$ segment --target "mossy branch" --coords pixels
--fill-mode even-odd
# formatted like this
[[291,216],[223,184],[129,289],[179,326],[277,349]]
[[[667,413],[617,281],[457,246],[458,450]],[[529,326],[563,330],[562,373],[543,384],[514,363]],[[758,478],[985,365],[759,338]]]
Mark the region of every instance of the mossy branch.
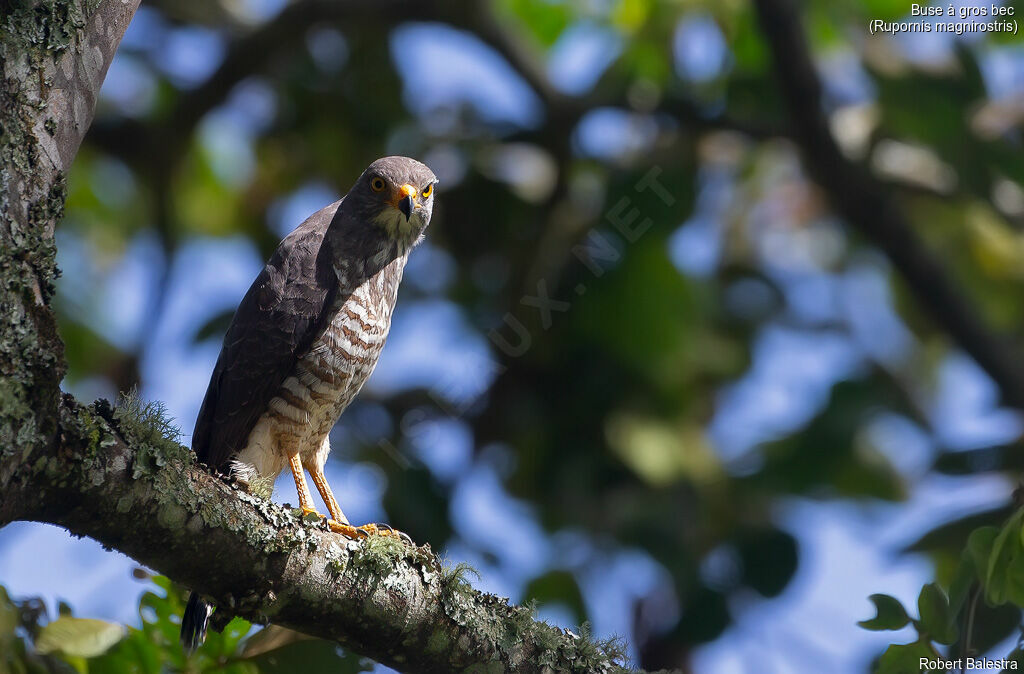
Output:
[[338,642],[346,648],[407,672],[480,671],[625,672],[621,643],[593,640],[585,626],[578,635],[535,619],[531,608],[510,605],[507,599],[474,591],[466,577],[476,572],[463,564],[445,568],[427,546],[413,546],[383,535],[352,542],[302,518],[300,513],[249,494],[197,464],[193,454],[176,442],[176,430],[159,407],[130,396],[116,409],[104,400],[85,407],[66,395],[60,403],[60,442],[53,452],[38,451],[30,465],[21,464],[2,488],[3,499],[29,504],[19,517],[56,524],[122,551],[146,565],[208,596],[227,614],[279,625]]

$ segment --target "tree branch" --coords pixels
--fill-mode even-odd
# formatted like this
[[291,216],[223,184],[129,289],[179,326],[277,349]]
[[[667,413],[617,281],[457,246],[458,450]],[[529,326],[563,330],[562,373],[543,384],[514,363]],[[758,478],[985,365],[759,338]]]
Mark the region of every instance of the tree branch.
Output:
[[[167,423],[153,406],[130,405],[114,410],[104,400],[84,408],[65,394],[60,403],[59,442],[53,452],[38,454],[32,465],[0,470],[8,479],[0,485],[0,521],[28,519],[56,524],[126,553],[146,565],[206,595],[230,613],[257,622],[271,622],[329,640],[405,672],[457,672],[483,663],[501,667],[500,671],[541,671],[545,665],[555,671],[622,672],[615,649],[534,620],[529,609],[509,605],[506,599],[476,592],[456,573],[444,570],[429,547],[413,547],[387,535],[353,542],[300,518],[296,512],[245,493],[196,464],[192,453],[166,436]],[[5,463],[18,462],[18,457],[5,457]]]
[[947,332],[959,346],[973,358],[999,386],[1004,403],[1024,409],[1024,371],[1019,354],[1002,338],[991,331],[939,262],[915,233],[912,225],[879,181],[843,156],[830,131],[822,106],[822,88],[803,34],[798,13],[790,0],[757,0],[756,5],[760,25],[774,58],[777,78],[793,119],[793,137],[801,149],[810,177],[822,187],[837,211],[847,222],[887,255],[913,295],[936,324]]

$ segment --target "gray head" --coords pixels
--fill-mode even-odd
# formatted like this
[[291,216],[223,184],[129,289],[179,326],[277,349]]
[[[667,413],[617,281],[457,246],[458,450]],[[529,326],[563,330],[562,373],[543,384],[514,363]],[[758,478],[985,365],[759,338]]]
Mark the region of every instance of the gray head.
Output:
[[362,222],[371,223],[381,228],[389,238],[398,242],[415,241],[429,224],[433,203],[433,193],[437,178],[427,166],[416,160],[402,156],[391,156],[376,160],[363,172],[345,198],[344,207]]

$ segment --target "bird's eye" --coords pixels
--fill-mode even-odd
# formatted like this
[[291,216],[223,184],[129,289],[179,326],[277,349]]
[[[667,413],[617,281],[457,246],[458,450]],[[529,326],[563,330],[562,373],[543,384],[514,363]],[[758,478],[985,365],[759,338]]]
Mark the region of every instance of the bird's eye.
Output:
[[384,180],[380,177],[376,177],[372,179],[370,184],[373,191],[380,192],[384,190],[385,186]]
[[432,193],[433,188],[433,184],[429,184],[423,191],[422,194],[423,198],[429,198]]

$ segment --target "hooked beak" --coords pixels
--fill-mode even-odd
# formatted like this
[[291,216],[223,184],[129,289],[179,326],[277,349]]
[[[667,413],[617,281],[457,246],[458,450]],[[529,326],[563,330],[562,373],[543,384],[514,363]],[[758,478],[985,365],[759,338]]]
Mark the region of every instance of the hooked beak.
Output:
[[412,212],[415,207],[417,198],[417,190],[409,184],[406,184],[401,187],[401,195],[398,199],[396,206],[400,212],[404,214],[407,221],[410,217]]

